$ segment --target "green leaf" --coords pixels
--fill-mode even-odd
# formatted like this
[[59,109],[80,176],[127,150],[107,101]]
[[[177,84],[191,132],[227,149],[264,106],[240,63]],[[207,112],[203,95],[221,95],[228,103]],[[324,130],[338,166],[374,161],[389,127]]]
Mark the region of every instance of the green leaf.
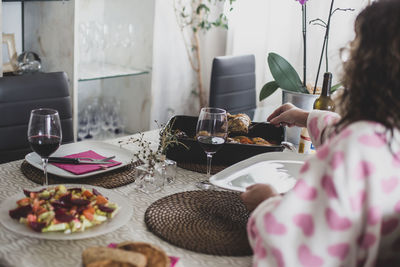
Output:
[[260,92],[259,99],[259,101],[261,101],[268,97],[276,91],[279,87],[278,83],[275,82],[277,81],[271,81],[264,85]]
[[198,25],[199,28],[204,29],[205,27],[205,21],[201,21]]
[[334,92],[341,87],[342,87],[342,84],[340,83],[337,84],[331,87],[330,93],[333,93]]
[[296,71],[289,62],[279,55],[275,53],[269,53],[268,58],[268,64],[273,77],[280,88],[291,91],[309,94],[309,92],[303,87],[299,76]]
[[210,12],[210,8],[206,5],[205,4],[201,4],[197,7],[196,12],[196,14],[200,14],[200,13],[203,8],[205,12]]

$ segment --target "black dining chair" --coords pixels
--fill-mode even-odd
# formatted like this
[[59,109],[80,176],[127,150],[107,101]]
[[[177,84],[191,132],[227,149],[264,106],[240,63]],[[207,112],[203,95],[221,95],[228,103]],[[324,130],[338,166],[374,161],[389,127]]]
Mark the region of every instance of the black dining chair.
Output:
[[209,106],[212,107],[222,108],[233,114],[241,113],[245,113],[252,118],[256,107],[256,92],[255,69],[255,59],[254,55],[243,55],[239,56],[224,56],[214,58],[212,66],[211,80],[210,89]]
[[69,86],[67,76],[64,72],[54,72],[52,73],[43,73],[27,74],[20,76],[10,76],[0,78],[0,163],[3,163],[24,158],[26,154],[31,152],[27,139],[27,131],[30,115],[30,110],[38,108],[50,108],[58,110],[60,117],[62,129],[62,137],[63,143],[74,142],[72,116],[72,103],[69,91]]

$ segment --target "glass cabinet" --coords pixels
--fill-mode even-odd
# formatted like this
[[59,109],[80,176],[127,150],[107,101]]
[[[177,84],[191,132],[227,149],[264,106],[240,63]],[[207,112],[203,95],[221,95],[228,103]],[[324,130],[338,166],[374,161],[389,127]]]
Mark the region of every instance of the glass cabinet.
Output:
[[73,99],[74,125],[77,139],[101,139],[148,130],[150,124],[151,78],[155,0],[85,0],[63,1],[49,0],[45,3],[36,1],[25,0],[23,9],[24,15],[24,51],[32,51],[38,54],[42,61],[42,70],[46,72],[59,71],[65,71],[70,79],[71,93]]

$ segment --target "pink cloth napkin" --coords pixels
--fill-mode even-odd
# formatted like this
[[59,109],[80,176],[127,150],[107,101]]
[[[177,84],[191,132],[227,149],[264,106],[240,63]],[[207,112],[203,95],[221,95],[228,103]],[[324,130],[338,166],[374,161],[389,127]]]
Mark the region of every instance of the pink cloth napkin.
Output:
[[[170,267],[174,267],[177,263],[179,261],[179,257],[169,256],[168,256],[170,260],[171,264],[170,263]],[[117,244],[115,243],[111,243],[106,247],[113,248],[117,248]]]
[[[50,163],[60,168],[77,175],[83,174],[95,171],[102,169],[102,166],[113,167],[121,164],[121,162],[110,160],[110,162],[115,162],[115,164],[102,164],[104,165],[98,164],[100,165],[94,164],[68,164],[54,163]],[[102,156],[91,150],[75,154],[73,154],[65,156],[65,158],[71,158],[86,157],[96,159],[103,159],[107,157]]]

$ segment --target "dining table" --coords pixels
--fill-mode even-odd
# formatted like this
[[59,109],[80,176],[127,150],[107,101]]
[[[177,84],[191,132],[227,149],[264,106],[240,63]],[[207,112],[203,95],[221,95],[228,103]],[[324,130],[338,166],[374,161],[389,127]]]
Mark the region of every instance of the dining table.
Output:
[[[155,201],[172,194],[188,191],[197,190],[196,182],[206,179],[204,174],[183,169],[178,167],[174,183],[168,184],[159,192],[148,194],[136,190],[133,184],[117,187],[110,190],[128,199],[133,210],[133,215],[127,223],[118,229],[106,234],[90,238],[75,240],[48,240],[26,236],[9,230],[0,223],[0,266],[78,266],[82,266],[82,253],[86,248],[94,246],[106,246],[112,243],[117,243],[125,241],[143,241],[159,246],[170,256],[179,257],[178,266],[216,266],[220,267],[245,266],[252,266],[252,256],[239,257],[217,256],[199,253],[180,248],[160,239],[147,229],[144,220],[145,211]],[[39,185],[27,179],[21,171],[21,165],[24,160],[17,160],[0,165],[0,203],[25,189],[33,188]],[[158,144],[159,130],[144,131],[144,139],[150,141],[155,148]],[[102,141],[119,147],[119,141],[125,141],[132,137],[139,137],[138,134]],[[131,157],[138,148],[132,144],[128,144],[123,147],[133,152]]]

